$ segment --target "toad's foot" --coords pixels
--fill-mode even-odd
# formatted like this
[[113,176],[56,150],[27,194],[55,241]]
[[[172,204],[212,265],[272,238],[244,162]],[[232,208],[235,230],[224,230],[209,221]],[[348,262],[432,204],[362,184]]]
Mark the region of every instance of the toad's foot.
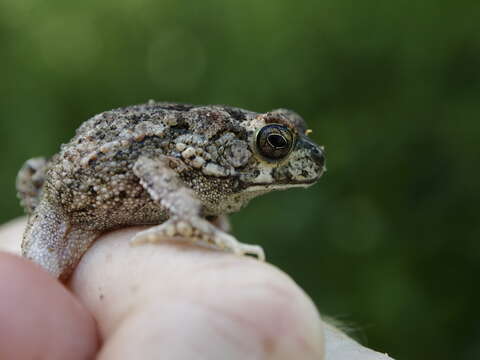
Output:
[[260,246],[241,243],[232,236],[222,231],[206,220],[202,218],[193,218],[188,220],[172,218],[168,220],[164,223],[144,231],[139,232],[131,241],[131,245],[135,245],[145,243],[157,243],[162,241],[166,238],[181,239],[185,239],[197,244],[224,250],[239,255],[244,255],[248,254],[256,256],[261,261],[265,261],[265,255],[263,250]]

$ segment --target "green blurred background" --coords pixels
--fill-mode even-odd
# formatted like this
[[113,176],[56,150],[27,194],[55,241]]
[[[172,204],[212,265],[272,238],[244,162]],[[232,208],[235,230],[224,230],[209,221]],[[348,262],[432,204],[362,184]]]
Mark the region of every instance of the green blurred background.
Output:
[[3,0],[0,4],[0,151],[2,158],[0,221],[6,221],[22,214],[13,189],[15,176],[23,161],[32,156],[53,154],[81,122],[100,111],[153,99],[197,103],[223,103],[260,111],[286,106],[302,114],[314,130],[313,139],[326,146],[329,172],[314,188],[275,193],[256,200],[243,212],[233,216],[235,232],[242,241],[263,244],[271,262],[285,270],[309,293],[321,311],[351,326],[355,337],[365,345],[382,350],[399,359],[480,359],[480,295],[479,284],[480,266],[479,184],[480,86],[480,2],[464,0],[383,1],[324,0],[320,1],[256,0],[231,1],[219,0],[187,1],[160,0],[73,1]]

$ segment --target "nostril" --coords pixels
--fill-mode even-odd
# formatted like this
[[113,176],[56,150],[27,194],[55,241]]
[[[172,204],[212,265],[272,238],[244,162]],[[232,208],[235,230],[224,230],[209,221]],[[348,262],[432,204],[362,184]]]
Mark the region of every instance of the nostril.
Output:
[[320,150],[316,148],[312,151],[312,157],[317,164],[321,167],[324,167],[325,163],[325,157],[324,153]]
[[303,149],[308,151],[308,155],[321,169],[325,170],[325,152],[323,146],[320,146],[314,143],[307,138],[305,137],[301,137],[299,141],[298,140],[297,145],[299,149]]

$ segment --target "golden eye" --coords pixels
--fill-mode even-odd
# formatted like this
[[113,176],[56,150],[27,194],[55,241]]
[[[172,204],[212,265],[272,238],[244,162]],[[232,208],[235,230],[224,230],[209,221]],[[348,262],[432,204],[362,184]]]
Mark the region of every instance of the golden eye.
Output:
[[258,152],[267,159],[274,160],[278,160],[287,156],[292,148],[294,137],[288,128],[279,124],[269,124],[261,129],[258,133],[256,141]]

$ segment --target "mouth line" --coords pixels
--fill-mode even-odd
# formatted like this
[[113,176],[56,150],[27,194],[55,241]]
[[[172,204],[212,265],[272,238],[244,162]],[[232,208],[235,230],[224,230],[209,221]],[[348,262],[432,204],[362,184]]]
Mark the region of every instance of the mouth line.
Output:
[[303,182],[290,183],[286,182],[280,183],[252,183],[247,186],[245,190],[247,191],[270,190],[275,190],[286,189],[300,187],[308,187],[312,185],[318,181],[318,178],[315,179]]
[[318,181],[319,179],[320,178],[316,178],[311,180],[299,182],[286,182],[266,183],[251,183],[251,186],[260,186],[277,185],[281,186],[283,185],[287,186],[292,185],[299,185],[297,186],[305,185],[309,185],[314,183]]

